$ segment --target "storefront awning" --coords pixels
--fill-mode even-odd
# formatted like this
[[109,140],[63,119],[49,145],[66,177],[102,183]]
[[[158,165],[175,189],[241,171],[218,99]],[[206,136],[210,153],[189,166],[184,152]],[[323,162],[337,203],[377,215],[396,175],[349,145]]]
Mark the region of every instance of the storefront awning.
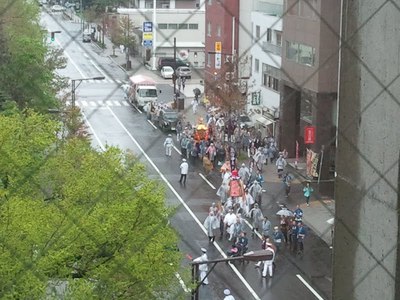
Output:
[[274,123],[274,121],[264,117],[260,117],[255,120],[260,123],[264,126],[267,126]]

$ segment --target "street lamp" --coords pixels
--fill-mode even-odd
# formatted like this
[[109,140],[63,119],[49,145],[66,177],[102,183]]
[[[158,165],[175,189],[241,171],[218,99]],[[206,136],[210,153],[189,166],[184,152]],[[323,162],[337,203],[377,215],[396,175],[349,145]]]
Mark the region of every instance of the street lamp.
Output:
[[[76,79],[72,79],[72,89],[71,94],[72,94],[71,98],[72,102],[72,107],[75,107],[76,94],[76,90],[82,82],[82,81],[93,80],[102,80],[106,78],[103,76],[99,77],[88,78]],[[76,82],[78,82],[77,86],[76,83]]]
[[[199,300],[199,295],[198,290],[201,285],[208,276],[213,270],[218,263],[223,262],[227,262],[239,260],[250,261],[264,261],[272,258],[273,254],[270,250],[259,250],[255,251],[251,251],[246,253],[242,256],[225,258],[218,259],[198,262],[191,261],[192,269],[192,282],[196,286],[192,289],[192,293],[191,300]],[[197,283],[196,281],[198,276],[199,265],[204,264],[213,264],[213,265],[207,273],[203,280]]]

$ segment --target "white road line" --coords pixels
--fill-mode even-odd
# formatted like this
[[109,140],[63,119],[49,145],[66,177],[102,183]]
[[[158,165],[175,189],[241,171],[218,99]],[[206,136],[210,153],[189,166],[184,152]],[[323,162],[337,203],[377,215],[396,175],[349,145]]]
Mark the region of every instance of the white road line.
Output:
[[[244,218],[243,217],[244,222],[249,226],[252,231],[253,231],[254,227]],[[262,239],[262,235],[257,231],[254,231],[257,236],[261,239]]]
[[175,146],[173,146],[174,150],[179,154],[182,155],[181,151]]
[[89,106],[88,102],[84,100],[82,100],[80,101],[82,105],[86,107]]
[[101,69],[102,68],[99,68],[90,58],[89,61],[100,73],[104,76],[107,81],[109,78]]
[[112,104],[113,106],[112,101],[108,100],[106,101],[105,102],[107,106],[112,106]]
[[113,102],[115,106],[121,106],[121,102],[119,101],[114,100]]
[[140,114],[144,113],[137,107],[135,106],[137,105],[132,104],[132,105]]
[[157,129],[157,127],[149,120],[146,121],[155,129]]
[[[83,79],[84,78],[86,77],[80,69],[75,63],[65,49],[63,52],[63,54],[67,56],[69,60],[74,66],[81,75]],[[63,48],[60,43],[56,40],[57,44],[59,45],[62,50]]]
[[206,178],[202,173],[198,173],[200,177],[204,180],[205,180],[205,181],[211,188],[215,190],[216,189],[214,185],[207,179]]
[[102,151],[105,151],[105,148],[98,136],[94,130],[91,124],[88,120],[84,112],[83,111],[81,112],[84,119],[90,130],[97,141]]
[[[178,193],[163,174],[154,163],[136,140],[130,133],[126,127],[122,123],[119,118],[118,118],[110,107],[107,108],[115,118],[117,122],[122,128],[133,142],[142,154],[147,160],[154,169],[179,201],[198,225],[205,235],[207,235],[207,231],[203,225],[193,212]],[[261,299],[245,279],[242,275],[233,264],[229,264],[231,268],[253,296],[255,300],[261,300]],[[223,251],[215,241],[214,244],[216,248],[224,258],[228,258],[224,250]]]
[[98,102],[94,101],[90,101],[90,106],[97,106],[98,104]]
[[177,278],[183,289],[186,293],[189,293],[190,291],[186,286],[184,282],[179,274],[180,273],[175,273],[175,275]]
[[124,105],[122,106],[130,106],[129,103],[128,103],[125,101],[120,102]]
[[309,283],[308,285],[308,283],[305,279],[304,280],[300,274],[297,274],[296,277],[311,291],[318,300],[324,300],[314,289],[314,287],[313,289]]

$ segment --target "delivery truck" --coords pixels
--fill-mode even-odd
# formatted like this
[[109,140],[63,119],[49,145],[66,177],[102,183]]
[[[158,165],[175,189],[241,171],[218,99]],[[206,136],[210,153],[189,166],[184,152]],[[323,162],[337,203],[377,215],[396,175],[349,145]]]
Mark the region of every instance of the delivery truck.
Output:
[[128,96],[129,101],[135,105],[141,110],[147,103],[157,101],[158,97],[158,92],[156,86],[156,82],[152,78],[142,75],[135,75],[130,77],[130,87],[129,91]]

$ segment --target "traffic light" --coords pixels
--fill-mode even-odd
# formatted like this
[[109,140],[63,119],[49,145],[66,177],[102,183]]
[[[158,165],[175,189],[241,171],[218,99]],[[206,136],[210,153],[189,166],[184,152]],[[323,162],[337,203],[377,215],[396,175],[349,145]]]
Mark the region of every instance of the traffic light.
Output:
[[61,33],[61,31],[52,31],[51,34],[51,42],[54,42],[55,40],[55,34],[57,33]]

